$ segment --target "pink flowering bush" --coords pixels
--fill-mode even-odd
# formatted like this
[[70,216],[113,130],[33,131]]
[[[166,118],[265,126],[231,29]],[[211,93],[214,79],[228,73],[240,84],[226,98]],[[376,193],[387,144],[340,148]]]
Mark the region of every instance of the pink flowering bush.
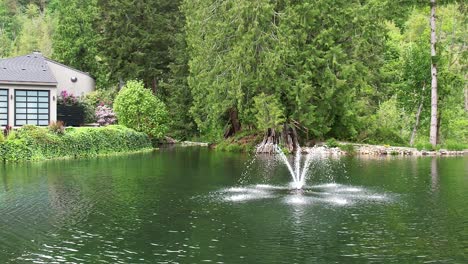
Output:
[[79,102],[78,97],[75,96],[71,93],[69,93],[65,90],[63,90],[60,94],[60,95],[58,99],[58,104],[65,105],[77,105]]
[[108,106],[103,104],[99,104],[101,105],[97,106],[95,114],[97,119],[97,123],[99,123],[99,125],[104,126],[114,124],[117,122],[117,119],[115,114],[111,107]]

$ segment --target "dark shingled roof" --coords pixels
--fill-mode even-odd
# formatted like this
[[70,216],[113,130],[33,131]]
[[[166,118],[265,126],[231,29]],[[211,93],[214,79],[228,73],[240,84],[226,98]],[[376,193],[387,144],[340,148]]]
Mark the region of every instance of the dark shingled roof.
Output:
[[58,84],[48,65],[44,57],[39,53],[34,53],[28,55],[5,59],[0,59],[0,83],[35,83]]

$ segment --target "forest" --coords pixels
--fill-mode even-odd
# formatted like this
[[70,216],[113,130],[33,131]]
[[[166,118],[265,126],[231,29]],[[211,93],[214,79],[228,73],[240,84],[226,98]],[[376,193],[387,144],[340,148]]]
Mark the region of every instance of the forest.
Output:
[[178,139],[194,139],[218,142],[225,138],[255,134],[262,135],[266,132],[293,133],[299,142],[332,139],[362,143],[441,147],[456,149],[468,148],[468,8],[466,1],[432,0],[250,0],[66,0],[0,0],[0,58],[19,56],[38,50],[48,57],[89,73],[95,78],[99,91],[116,91],[130,80],[139,80],[166,104],[169,113],[168,136]]

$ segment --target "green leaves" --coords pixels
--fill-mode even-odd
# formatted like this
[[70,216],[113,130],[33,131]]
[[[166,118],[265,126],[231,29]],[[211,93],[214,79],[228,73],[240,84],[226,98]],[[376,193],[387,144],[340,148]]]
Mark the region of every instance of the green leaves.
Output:
[[273,95],[266,95],[262,93],[254,98],[254,109],[256,120],[256,124],[258,129],[265,132],[269,128],[273,128],[279,131],[279,127],[286,121],[284,115],[284,111],[283,107],[278,99]]
[[144,132],[154,138],[162,138],[167,131],[168,117],[168,113],[164,104],[160,99],[153,95],[149,89],[146,89],[141,81],[128,81],[125,87],[120,91],[115,100],[114,105],[114,111],[116,112],[119,123],[140,132]]
[[3,161],[15,161],[42,160],[58,158],[92,157],[104,154],[112,154],[122,152],[128,152],[139,151],[152,148],[151,142],[146,134],[137,132],[131,129],[125,127],[112,125],[98,128],[78,128],[66,129],[64,135],[58,135],[50,131],[46,128],[33,126],[26,126],[18,130],[16,138],[12,139],[8,139],[0,143],[0,156]]

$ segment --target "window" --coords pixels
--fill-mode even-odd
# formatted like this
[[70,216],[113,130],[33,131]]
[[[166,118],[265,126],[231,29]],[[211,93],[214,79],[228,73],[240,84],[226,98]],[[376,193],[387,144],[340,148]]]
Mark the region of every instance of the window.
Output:
[[15,126],[19,126],[28,124],[32,125],[47,126],[49,123],[49,91],[33,90],[15,90]]
[[6,89],[0,89],[0,126],[7,126],[8,124],[8,90]]

